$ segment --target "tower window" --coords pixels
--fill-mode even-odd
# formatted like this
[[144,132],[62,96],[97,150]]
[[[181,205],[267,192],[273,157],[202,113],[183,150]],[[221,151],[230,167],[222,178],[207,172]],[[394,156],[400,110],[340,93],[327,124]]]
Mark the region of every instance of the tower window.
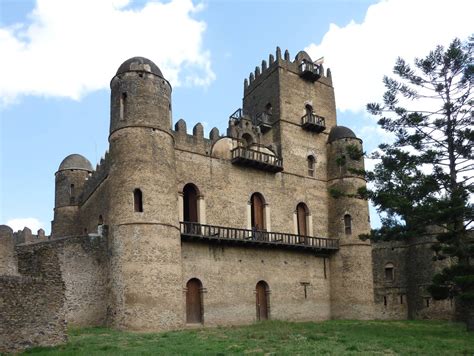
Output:
[[307,157],[308,172],[308,176],[313,177],[314,177],[315,164],[315,160],[314,156],[311,155]]
[[69,193],[70,199],[70,203],[74,203],[75,201],[75,185],[73,184],[70,185]]
[[386,308],[387,304],[387,297],[385,296],[383,297],[384,301],[384,305]]
[[198,218],[198,195],[199,195],[197,187],[190,183],[184,186],[183,191],[183,206],[184,210],[183,213],[183,217],[185,222],[193,222],[197,223],[199,219]]
[[351,215],[347,214],[345,215],[344,216],[344,220],[345,234],[347,235],[351,235],[352,233],[352,220]]
[[394,265],[391,263],[387,263],[385,266],[385,280],[388,281],[393,281],[394,279]]
[[143,205],[142,194],[141,190],[137,188],[137,189],[134,190],[134,211],[137,212],[143,212]]
[[271,115],[272,115],[272,107],[271,103],[267,103],[265,107],[265,110],[266,114]]
[[306,236],[308,235],[307,222],[307,216],[309,215],[309,211],[305,203],[299,203],[297,206],[296,210],[297,214],[297,229],[298,235],[302,236]]
[[246,133],[242,135],[242,139],[244,144],[247,148],[250,148],[253,143],[253,140],[251,135],[247,133]]
[[258,230],[262,230],[265,229],[264,211],[264,207],[265,203],[263,196],[259,193],[254,193],[251,197],[251,221],[252,229]]
[[125,107],[127,98],[127,94],[128,93],[124,92],[121,94],[120,101],[120,119],[123,120],[125,116]]
[[313,108],[310,104],[306,104],[305,107],[306,114],[308,117],[309,118],[313,116]]

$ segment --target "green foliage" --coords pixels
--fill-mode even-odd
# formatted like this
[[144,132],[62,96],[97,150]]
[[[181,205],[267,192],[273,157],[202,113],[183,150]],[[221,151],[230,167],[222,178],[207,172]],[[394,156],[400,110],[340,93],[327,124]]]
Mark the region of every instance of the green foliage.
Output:
[[456,354],[472,354],[474,350],[474,340],[461,324],[446,322],[420,321],[338,321],[333,320],[322,322],[293,323],[278,321],[269,321],[241,327],[224,327],[157,333],[139,333],[125,332],[104,328],[95,328],[73,329],[69,334],[69,342],[65,345],[50,348],[42,347],[29,350],[27,354],[50,355],[204,355],[251,354],[307,355],[332,354],[336,355],[347,354],[377,355],[384,354],[416,354],[433,355]]
[[395,138],[394,143],[379,145],[379,152],[373,157],[380,160],[373,172],[366,172],[366,178],[376,187],[367,194],[382,215],[382,228],[371,231],[371,239],[407,239],[435,233],[438,241],[433,248],[436,260],[450,259],[452,264],[435,277],[429,290],[435,298],[446,298],[458,295],[467,300],[474,296],[473,272],[474,246],[471,235],[474,210],[472,205],[474,158],[472,149],[474,141],[473,119],[474,49],[474,36],[464,43],[456,38],[446,49],[439,46],[424,58],[416,59],[413,67],[400,57],[396,62],[394,73],[399,79],[384,77],[384,83],[387,90],[383,97],[383,104],[373,103],[367,105],[368,112],[379,117],[379,125],[385,130],[392,133]]
[[346,151],[350,159],[357,161],[359,161],[363,158],[364,154],[364,153],[358,146],[354,144],[351,144],[346,146]]
[[343,196],[345,196],[345,193],[335,188],[330,188],[329,190],[329,194],[335,199],[337,199]]
[[342,155],[336,158],[336,164],[340,167],[344,166],[346,163],[346,156],[344,155]]

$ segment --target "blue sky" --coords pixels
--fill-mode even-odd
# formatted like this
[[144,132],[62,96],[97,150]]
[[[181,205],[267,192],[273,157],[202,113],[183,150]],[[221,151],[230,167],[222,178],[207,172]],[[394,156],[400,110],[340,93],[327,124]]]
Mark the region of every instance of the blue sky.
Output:
[[[231,1],[205,1],[175,0],[169,1],[87,0],[44,0],[30,1],[0,0],[0,224],[9,223],[15,230],[26,224],[35,231],[41,226],[49,233],[54,203],[54,174],[63,158],[72,153],[81,153],[95,165],[107,149],[109,117],[109,82],[121,62],[132,56],[146,56],[156,63],[173,86],[173,120],[185,119],[190,131],[196,122],[203,122],[206,136],[213,126],[225,133],[229,114],[241,106],[244,79],[278,46],[289,50],[292,59],[299,50],[306,49],[314,59],[324,56],[325,66],[331,68],[335,85],[339,124],[349,126],[364,140],[365,148],[369,152],[390,137],[377,128],[376,121],[365,113],[364,107],[367,102],[380,100],[383,93],[382,76],[391,72],[395,59],[399,55],[409,60],[424,55],[437,44],[447,44],[455,37],[466,38],[474,29],[470,16],[474,11],[472,1],[403,0]],[[373,214],[372,221],[378,223]]]

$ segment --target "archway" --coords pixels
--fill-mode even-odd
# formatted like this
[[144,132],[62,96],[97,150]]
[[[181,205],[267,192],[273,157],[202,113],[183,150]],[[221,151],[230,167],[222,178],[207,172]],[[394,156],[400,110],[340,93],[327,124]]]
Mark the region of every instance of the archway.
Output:
[[264,211],[264,207],[265,203],[263,196],[259,193],[254,193],[251,197],[251,223],[252,229],[261,230],[265,229]]
[[199,219],[198,216],[198,190],[194,184],[186,184],[183,189],[183,209],[184,207],[183,216],[183,220],[186,222],[193,222],[197,223]]
[[268,284],[262,280],[257,283],[256,288],[256,301],[257,319],[258,321],[267,320],[269,319],[269,302],[268,298],[269,290]]
[[188,280],[186,287],[186,322],[189,323],[194,323],[194,324],[203,322],[202,294],[202,284],[200,280],[196,278]]
[[309,212],[307,207],[305,203],[299,203],[297,206],[296,210],[297,214],[297,229],[298,235],[303,236],[307,236],[308,234],[307,217]]

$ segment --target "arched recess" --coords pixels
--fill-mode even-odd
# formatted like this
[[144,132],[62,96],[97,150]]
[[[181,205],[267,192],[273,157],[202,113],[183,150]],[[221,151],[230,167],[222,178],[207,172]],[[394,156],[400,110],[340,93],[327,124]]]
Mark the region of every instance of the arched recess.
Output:
[[313,109],[312,105],[308,104],[306,104],[305,107],[305,112],[308,117],[308,118],[312,117],[313,113]]
[[251,147],[253,143],[253,139],[251,135],[248,133],[244,133],[242,136],[242,140],[245,147],[249,148]]
[[308,174],[308,176],[313,177],[314,177],[315,169],[315,158],[313,155],[309,155],[307,158]]
[[260,321],[269,319],[270,312],[269,289],[269,285],[264,281],[262,280],[257,283],[256,288],[256,306],[257,320]]
[[265,201],[262,194],[258,193],[253,193],[250,200],[251,216],[251,228],[257,230],[265,230],[266,228],[265,205]]
[[202,293],[203,289],[202,284],[200,280],[196,278],[192,278],[187,282],[186,287],[186,322],[193,324],[199,323],[203,323],[203,312]]
[[137,212],[143,212],[143,200],[142,191],[138,188],[136,188],[133,193],[134,195],[134,211]]
[[297,222],[297,234],[301,236],[308,236],[309,234],[309,223],[308,219],[309,215],[309,210],[305,203],[300,202],[297,206],[296,208]]
[[188,222],[192,222],[199,223],[199,217],[198,200],[199,192],[196,186],[191,183],[189,183],[184,186],[183,191],[183,221]]

